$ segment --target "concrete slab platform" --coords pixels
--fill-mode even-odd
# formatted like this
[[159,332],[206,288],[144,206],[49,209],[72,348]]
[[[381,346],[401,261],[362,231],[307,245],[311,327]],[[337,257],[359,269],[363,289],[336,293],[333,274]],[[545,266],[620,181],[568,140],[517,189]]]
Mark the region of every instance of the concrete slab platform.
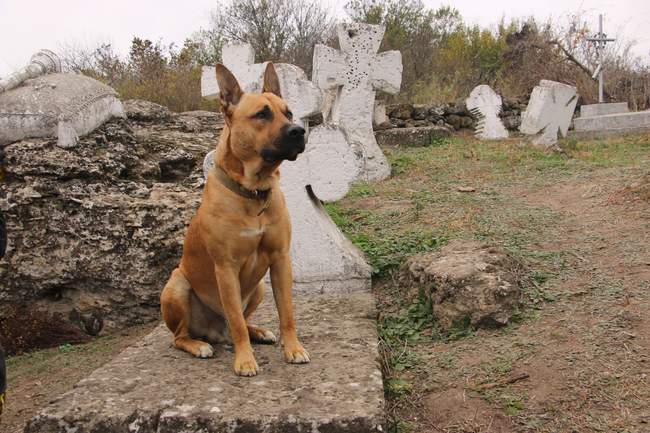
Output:
[[650,129],[650,111],[621,113],[589,117],[582,117],[574,119],[574,127],[575,131],[578,136],[602,136],[637,132]]
[[628,106],[627,102],[622,102],[620,103],[605,103],[582,105],[580,108],[580,117],[589,117],[605,115],[623,113],[629,112]]
[[[296,300],[296,315],[300,336],[312,359],[311,364],[293,365],[282,362],[280,346],[255,346],[256,357],[262,370],[258,377],[241,378],[234,375],[232,369],[233,353],[223,346],[217,346],[215,358],[197,359],[170,346],[170,333],[163,325],[80,382],[72,390],[53,401],[28,423],[25,433],[128,433],[307,432],[382,432],[384,423],[384,406],[382,378],[378,363],[375,304],[371,294],[366,292],[335,296],[325,295],[306,297]],[[255,322],[276,331],[277,315],[269,295],[255,317]]]

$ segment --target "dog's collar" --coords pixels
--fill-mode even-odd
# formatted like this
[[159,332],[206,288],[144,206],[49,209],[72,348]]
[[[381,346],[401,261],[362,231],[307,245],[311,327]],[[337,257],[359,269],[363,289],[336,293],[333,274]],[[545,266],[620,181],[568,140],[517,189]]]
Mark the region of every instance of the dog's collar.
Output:
[[268,207],[270,203],[270,198],[272,189],[262,190],[251,190],[246,188],[231,178],[215,161],[213,168],[217,178],[221,184],[231,191],[247,199],[263,201],[264,205],[262,209],[258,215],[265,211]]

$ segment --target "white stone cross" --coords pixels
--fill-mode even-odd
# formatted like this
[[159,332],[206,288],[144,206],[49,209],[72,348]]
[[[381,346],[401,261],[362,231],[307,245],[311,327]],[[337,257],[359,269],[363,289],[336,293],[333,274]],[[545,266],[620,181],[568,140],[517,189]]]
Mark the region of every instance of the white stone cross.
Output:
[[[309,134],[305,152],[294,162],[286,161],[281,166],[281,188],[285,196],[292,223],[292,241],[291,250],[294,279],[294,290],[302,292],[343,292],[370,289],[371,269],[357,248],[340,232],[323,207],[321,201],[336,201],[345,196],[351,183],[357,178],[358,172],[357,162],[343,132],[335,126],[322,125],[317,127]],[[307,126],[307,117],[320,111],[322,104],[321,92],[313,83],[307,80],[304,71],[296,66],[287,64],[275,64],[283,97],[293,112],[296,122]],[[205,156],[204,167],[205,178],[213,165],[214,151]],[[263,82],[263,75],[257,83],[240,84],[249,88],[260,88]]]
[[[259,64],[254,63],[255,55],[254,51],[251,45],[246,43],[240,44],[228,44],[223,47],[222,52],[222,62],[233,74],[237,79],[241,87],[244,92],[260,92],[262,88],[263,76],[266,66],[266,62]],[[215,70],[215,66],[206,66],[202,67],[201,88],[202,96],[208,99],[217,99],[219,94],[219,89],[216,78]]]
[[317,44],[314,51],[312,80],[323,90],[333,90],[335,94],[331,107],[327,107],[324,114],[325,121],[341,127],[344,132],[351,147],[359,157],[361,168],[360,177],[366,180],[379,180],[390,176],[390,166],[375,139],[372,127],[375,95],[375,90],[381,90],[394,95],[399,92],[402,75],[402,60],[400,51],[388,51],[377,55],[385,30],[383,26],[358,23],[338,24],[337,31],[341,51]]
[[478,120],[476,131],[476,136],[482,139],[488,140],[508,138],[508,132],[499,117],[502,107],[502,99],[489,85],[479,85],[473,89],[466,101],[466,106]]
[[519,129],[523,133],[529,135],[537,135],[533,140],[534,144],[547,148],[553,148],[557,143],[559,135],[566,137],[578,99],[576,87],[548,80],[541,80],[539,85],[533,89],[529,102],[525,111],[522,115],[522,121]]

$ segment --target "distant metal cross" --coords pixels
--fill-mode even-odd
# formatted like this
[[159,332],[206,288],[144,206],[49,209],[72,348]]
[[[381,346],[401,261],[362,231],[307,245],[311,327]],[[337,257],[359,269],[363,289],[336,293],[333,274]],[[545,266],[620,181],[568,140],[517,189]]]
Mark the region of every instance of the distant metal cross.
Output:
[[599,103],[604,103],[604,92],[603,83],[604,79],[603,74],[603,53],[606,43],[615,41],[616,39],[611,38],[607,38],[607,35],[603,31],[603,16],[601,13],[599,16],[599,28],[598,32],[595,36],[591,38],[587,38],[587,41],[592,42],[596,44],[596,49],[598,64],[593,76],[594,79],[598,75],[599,85]]

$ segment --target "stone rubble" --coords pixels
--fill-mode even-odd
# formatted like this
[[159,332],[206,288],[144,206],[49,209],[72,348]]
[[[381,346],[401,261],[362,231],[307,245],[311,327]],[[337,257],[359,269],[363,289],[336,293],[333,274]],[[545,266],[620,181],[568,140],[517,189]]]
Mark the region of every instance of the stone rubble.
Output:
[[0,186],[0,210],[7,219],[8,241],[7,254],[0,262],[0,310],[28,302],[49,311],[67,314],[75,308],[80,312],[95,310],[102,313],[107,329],[152,321],[159,317],[159,295],[164,283],[180,258],[184,231],[200,199],[202,182],[201,163],[206,152],[215,146],[222,123],[220,115],[206,112],[172,113],[159,105],[143,101],[124,101],[128,119],[113,119],[81,139],[74,148],[59,148],[53,138],[27,139],[4,146],[7,176]]
[[451,130],[443,126],[424,126],[420,127],[398,128],[376,131],[375,134],[378,144],[382,146],[407,147],[424,147],[434,145],[441,142],[443,140],[452,136]]
[[[442,126],[452,130],[471,129],[475,127],[476,120],[473,115],[464,104],[449,103],[441,104],[417,104],[401,103],[386,106],[389,118],[388,122],[376,126],[375,130],[429,126]],[[518,100],[503,99],[501,112],[499,116],[504,125],[509,132],[517,132],[519,127],[521,112],[525,109],[526,103]]]

